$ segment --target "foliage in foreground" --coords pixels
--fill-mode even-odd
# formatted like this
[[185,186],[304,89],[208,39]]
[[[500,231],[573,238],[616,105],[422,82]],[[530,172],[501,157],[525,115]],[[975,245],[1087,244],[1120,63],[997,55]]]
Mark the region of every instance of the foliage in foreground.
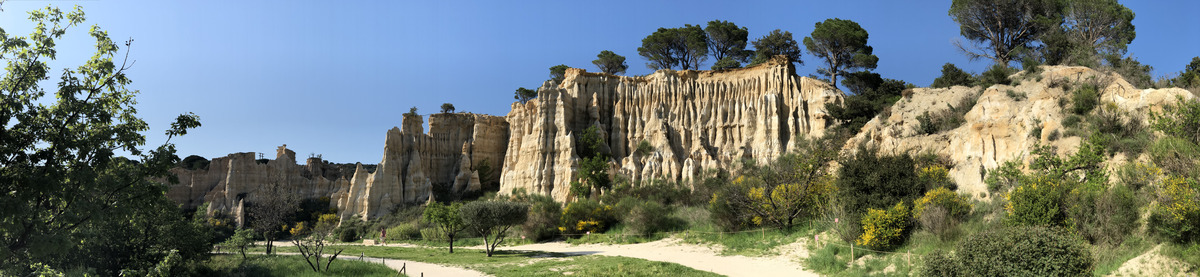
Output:
[[204,267],[197,275],[202,276],[335,276],[371,276],[386,277],[397,276],[396,271],[382,264],[351,260],[342,261],[330,267],[327,271],[319,273],[313,271],[303,263],[301,257],[286,255],[253,255],[244,259],[230,255],[215,255],[203,263]]
[[1013,227],[986,231],[972,235],[958,244],[953,255],[934,253],[925,258],[924,276],[1090,276],[1094,267],[1094,259],[1081,240],[1059,230],[1042,227]]
[[[36,26],[28,36],[12,36],[0,29],[0,55],[5,67],[0,84],[0,159],[5,161],[0,167],[0,230],[0,274],[27,275],[38,265],[53,269],[79,269],[105,275],[115,275],[122,271],[147,272],[173,253],[186,261],[204,256],[211,247],[208,228],[199,222],[189,222],[176,205],[164,196],[167,186],[162,182],[176,179],[168,170],[180,162],[170,138],[185,135],[189,129],[199,127],[198,117],[191,114],[179,115],[166,132],[167,141],[152,150],[144,148],[149,125],[137,116],[135,107],[137,91],[129,88],[132,82],[126,74],[129,64],[119,56],[120,48],[101,27],[93,26],[88,34],[95,40],[95,53],[78,67],[62,69],[59,81],[50,81],[50,61],[56,58],[56,42],[71,29],[83,23],[86,17],[80,7],[67,11],[49,7],[28,13]],[[46,90],[54,91],[54,99],[45,99]],[[131,40],[124,43],[127,49],[132,44]],[[46,89],[45,84],[57,85]]]

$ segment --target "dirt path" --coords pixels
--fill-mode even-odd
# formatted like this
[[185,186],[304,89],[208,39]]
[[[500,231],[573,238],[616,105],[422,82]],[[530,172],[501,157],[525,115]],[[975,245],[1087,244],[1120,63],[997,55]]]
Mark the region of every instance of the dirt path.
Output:
[[[407,276],[451,276],[480,277],[491,276],[478,271],[461,268],[445,266],[436,264],[396,259],[350,256],[339,256],[339,259],[348,260],[352,260],[383,264],[394,270],[400,271],[402,268]],[[298,253],[291,253],[279,252],[278,255],[298,255]]]
[[503,250],[516,250],[554,252],[577,255],[596,255],[619,256],[666,262],[676,263],[689,267],[728,276],[819,276],[816,273],[804,270],[799,264],[789,260],[789,256],[765,257],[719,256],[716,250],[704,246],[679,243],[678,239],[671,238],[647,243],[614,245],[598,244],[572,245],[560,242],[523,245],[519,246],[499,247]]

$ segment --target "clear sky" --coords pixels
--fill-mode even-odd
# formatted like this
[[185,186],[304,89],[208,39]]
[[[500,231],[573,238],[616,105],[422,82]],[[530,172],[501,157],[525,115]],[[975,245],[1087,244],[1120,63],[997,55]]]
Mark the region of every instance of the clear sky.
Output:
[[[80,4],[88,16],[84,26],[74,29],[58,46],[59,60],[51,64],[57,74],[65,66],[77,66],[92,54],[87,28],[94,24],[107,30],[114,40],[135,39],[130,56],[136,63],[129,73],[139,94],[138,114],[152,124],[147,143],[157,145],[163,141],[161,134],[177,114],[191,111],[200,116],[203,126],[176,140],[181,157],[192,153],[211,158],[237,152],[265,152],[271,158],[277,145],[286,144],[302,159],[314,152],[333,162],[380,162],[386,130],[399,125],[402,114],[415,105],[422,115],[437,111],[442,103],[451,102],[461,111],[506,116],[516,87],[534,88],[548,78],[548,67],[560,64],[597,71],[591,62],[602,49],[626,56],[630,76],[651,73],[636,51],[642,39],[660,27],[677,27],[722,19],[749,28],[751,40],[776,29],[792,32],[797,42],[810,33],[815,22],[834,17],[858,21],[870,34],[869,42],[880,59],[877,73],[926,87],[939,74],[942,63],[951,62],[978,74],[990,61],[970,62],[950,44],[959,37],[958,27],[947,14],[950,1],[477,1],[123,1],[119,0],[65,1],[10,0],[2,5],[0,25],[10,36],[28,34],[32,29],[25,12],[50,5],[66,9]],[[1128,49],[1142,63],[1153,66],[1155,76],[1181,71],[1193,56],[1200,56],[1200,1],[1175,0],[1167,1],[1120,1],[1136,13],[1137,36]],[[818,61],[805,52],[798,75],[814,74]]]

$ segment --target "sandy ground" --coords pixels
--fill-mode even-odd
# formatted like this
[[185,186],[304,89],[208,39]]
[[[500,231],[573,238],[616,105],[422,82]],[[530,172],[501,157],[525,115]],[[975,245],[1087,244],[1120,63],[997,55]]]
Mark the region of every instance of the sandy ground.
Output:
[[1120,268],[1107,276],[1198,276],[1193,272],[1184,272],[1189,267],[1181,261],[1158,254],[1162,246],[1161,244],[1149,251],[1124,263]]
[[614,245],[600,244],[572,245],[561,242],[524,245],[518,246],[500,247],[501,250],[519,250],[553,252],[576,255],[596,255],[619,256],[666,262],[676,263],[689,267],[728,276],[819,276],[816,273],[804,270],[799,264],[789,260],[792,256],[788,255],[768,257],[718,256],[718,250],[705,246],[689,244],[681,244],[678,239],[671,238],[647,243]]
[[[348,260],[359,260],[374,263],[381,263],[395,270],[399,271],[403,269],[407,276],[453,276],[476,277],[491,276],[478,271],[454,267],[451,267],[428,263],[394,259],[351,256],[338,256],[339,259]],[[288,253],[280,252],[279,255],[298,255],[298,253]]]

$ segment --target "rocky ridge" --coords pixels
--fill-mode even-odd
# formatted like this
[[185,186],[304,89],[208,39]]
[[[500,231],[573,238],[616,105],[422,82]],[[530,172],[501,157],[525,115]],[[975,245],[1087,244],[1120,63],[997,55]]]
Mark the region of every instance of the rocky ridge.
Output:
[[[959,86],[941,89],[917,88],[890,108],[890,113],[883,113],[867,123],[856,136],[847,141],[842,151],[855,151],[859,145],[877,148],[881,154],[912,154],[933,153],[949,159],[954,164],[949,173],[959,186],[959,191],[978,197],[986,197],[985,173],[1012,159],[1027,164],[1032,147],[1040,144],[1054,146],[1061,155],[1074,152],[1080,144],[1081,137],[1067,135],[1063,122],[1068,112],[1065,104],[1071,96],[1067,86],[1088,83],[1098,84],[1101,106],[1114,107],[1128,115],[1135,115],[1125,119],[1147,121],[1149,112],[1160,110],[1163,105],[1175,102],[1177,98],[1190,99],[1195,98],[1189,91],[1177,88],[1157,89],[1139,89],[1131,85],[1115,73],[1103,73],[1085,67],[1043,66],[1039,77],[1027,76],[1022,72],[1011,75],[1009,79],[1020,80],[1019,85],[995,85],[987,88]],[[955,129],[932,134],[922,134],[918,117],[926,112],[935,113],[951,108],[969,97],[979,97],[963,118],[966,122]],[[1127,159],[1119,154],[1117,160]]]
[[[780,57],[751,68],[712,71],[682,71],[660,70],[647,76],[631,77],[587,72],[581,69],[568,69],[562,82],[549,81],[538,90],[538,97],[526,103],[514,103],[507,117],[511,133],[500,182],[500,194],[506,194],[518,189],[549,195],[559,201],[568,199],[569,185],[577,175],[580,160],[575,139],[589,126],[598,126],[606,148],[611,155],[610,165],[615,169],[613,173],[630,176],[634,181],[653,178],[685,182],[693,179],[705,169],[726,168],[744,158],[766,161],[795,148],[795,137],[820,137],[831,124],[824,108],[826,103],[841,103],[844,94],[826,83],[796,75],[793,63]],[[637,155],[633,151],[642,140],[648,142],[655,149],[647,155]]]

